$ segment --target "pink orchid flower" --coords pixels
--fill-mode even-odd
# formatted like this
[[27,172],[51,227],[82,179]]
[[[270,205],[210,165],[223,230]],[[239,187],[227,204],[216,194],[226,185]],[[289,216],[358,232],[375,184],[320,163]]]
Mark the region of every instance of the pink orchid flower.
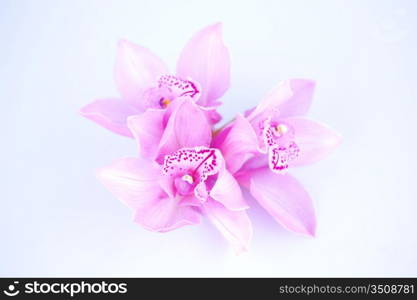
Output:
[[[251,223],[245,211],[248,207],[244,200],[238,183],[232,175],[226,168],[226,164],[221,153],[218,149],[210,148],[211,138],[211,127],[204,113],[191,98],[182,98],[177,104],[170,117],[165,129],[166,135],[157,146],[161,159],[157,161],[147,158],[124,158],[120,159],[108,167],[102,168],[98,173],[99,178],[111,192],[134,211],[134,221],[149,230],[161,232],[169,231],[185,225],[199,224],[201,215],[207,216],[218,230],[227,238],[237,253],[247,249],[252,233]],[[131,127],[133,134],[139,139],[149,134],[141,128]]]
[[80,112],[83,116],[112,131],[131,138],[132,134],[127,125],[126,121],[129,116],[141,114],[150,109],[159,110],[160,114],[179,98],[188,97],[194,100],[205,113],[213,124],[222,119],[215,109],[221,103],[217,101],[226,91],[230,84],[230,60],[228,51],[222,41],[221,24],[214,24],[203,29],[195,34],[183,50],[177,63],[176,74],[170,74],[165,64],[148,49],[124,40],[119,41],[115,70],[115,80],[122,99],[99,99],[82,108]]
[[244,116],[238,115],[233,123],[221,130],[214,140],[213,145],[221,150],[226,161],[228,170],[237,178],[240,184],[247,187],[254,198],[281,224],[289,230],[299,233],[314,236],[316,228],[315,212],[311,198],[298,181],[286,172],[289,168],[313,163],[323,158],[328,154],[339,144],[341,137],[335,132],[326,126],[304,117],[310,106],[315,86],[314,82],[307,80],[295,79],[282,82],[264,98],[258,106],[247,112]]

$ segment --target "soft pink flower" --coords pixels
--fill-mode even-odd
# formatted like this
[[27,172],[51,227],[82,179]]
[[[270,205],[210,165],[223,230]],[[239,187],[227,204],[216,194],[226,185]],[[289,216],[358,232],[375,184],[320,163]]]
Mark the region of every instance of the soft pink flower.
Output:
[[[102,169],[98,172],[98,176],[108,189],[135,212],[134,220],[145,228],[153,231],[164,232],[186,225],[199,224],[201,214],[205,214],[220,231],[230,242],[237,252],[247,249],[252,233],[251,223],[245,211],[248,207],[244,200],[238,183],[227,169],[223,156],[218,149],[210,148],[211,138],[211,127],[204,114],[191,99],[185,98],[178,100],[167,122],[165,130],[153,130],[144,128],[133,120],[129,120],[133,134],[143,146],[151,153],[156,153],[156,160],[145,158],[124,158],[117,161],[110,166]],[[149,110],[142,115],[152,115],[155,111]],[[159,136],[152,144],[155,135]],[[146,121],[140,124],[147,125]]]
[[179,98],[188,97],[197,103],[213,124],[219,121],[221,117],[214,109],[221,103],[217,101],[226,91],[230,84],[230,62],[228,50],[223,44],[221,32],[221,24],[214,24],[203,29],[195,34],[183,49],[177,64],[176,75],[170,74],[165,64],[148,49],[124,40],[119,41],[115,70],[115,81],[121,95],[121,99],[99,99],[89,104],[81,109],[81,114],[87,118],[114,132],[125,136],[133,137],[127,126],[126,120],[130,116],[143,113],[150,109],[163,111]]
[[264,98],[258,106],[247,112],[244,116],[238,115],[233,123],[221,130],[215,139],[213,145],[221,150],[226,161],[228,170],[236,176],[241,184],[248,187],[253,197],[280,223],[289,230],[309,235],[315,235],[316,222],[312,200],[297,180],[285,173],[289,168],[313,163],[323,158],[335,148],[340,143],[340,136],[328,127],[304,117],[310,106],[315,85],[313,81],[298,79],[283,81]]

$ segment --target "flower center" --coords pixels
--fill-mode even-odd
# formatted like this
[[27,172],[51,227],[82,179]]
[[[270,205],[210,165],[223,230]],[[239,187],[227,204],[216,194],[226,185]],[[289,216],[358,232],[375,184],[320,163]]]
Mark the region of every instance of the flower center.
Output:
[[194,182],[194,180],[192,176],[188,174],[184,174],[186,175],[183,175],[181,179],[186,182],[190,184],[193,184]]
[[284,145],[294,140],[294,131],[292,127],[280,121],[272,121],[271,119],[267,119],[261,123],[260,127],[262,131],[262,134],[264,141],[268,147],[275,145]]
[[274,131],[273,131],[275,136],[277,137],[281,137],[287,133],[289,129],[288,128],[285,124],[278,124],[273,127]]
[[159,102],[161,108],[167,108],[172,101],[170,99],[166,98],[164,98],[162,97]]
[[194,189],[194,179],[190,174],[186,174],[181,177],[179,177],[175,178],[174,182],[177,193],[182,196],[185,196],[193,193]]

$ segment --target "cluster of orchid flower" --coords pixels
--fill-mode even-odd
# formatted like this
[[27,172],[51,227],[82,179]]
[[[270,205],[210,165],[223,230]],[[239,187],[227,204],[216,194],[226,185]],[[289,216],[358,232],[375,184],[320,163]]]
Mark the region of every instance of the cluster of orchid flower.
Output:
[[312,200],[297,180],[287,173],[290,168],[312,163],[326,156],[340,142],[340,135],[327,127],[304,117],[310,105],[315,84],[311,80],[295,79],[281,82],[255,107],[242,114],[238,114],[233,120],[222,127],[215,128],[221,117],[217,110],[220,104],[219,100],[230,86],[230,60],[228,51],[222,40],[220,23],[207,27],[196,33],[184,48],[178,61],[175,75],[170,74],[163,62],[147,49],[124,40],[119,41],[115,72],[115,79],[122,99],[100,99],[82,108],[81,115],[118,134],[133,138],[137,141],[140,155],[136,158],[122,158],[98,171],[98,177],[113,194],[134,211],[134,221],[150,231],[165,232],[187,225],[198,224],[202,216],[206,216],[224,236],[238,253],[247,249],[252,235],[252,225],[247,213],[249,207],[242,194],[242,188],[248,189],[253,198],[284,227],[291,231],[311,236],[315,235],[316,221]]

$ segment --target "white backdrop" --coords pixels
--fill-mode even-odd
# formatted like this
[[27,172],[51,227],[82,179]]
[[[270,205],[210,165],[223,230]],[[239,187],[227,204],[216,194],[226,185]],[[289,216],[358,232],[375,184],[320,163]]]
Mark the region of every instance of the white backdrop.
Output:
[[[0,1],[0,98],[2,115],[0,229],[0,276],[417,276],[416,132],[417,94],[417,1],[140,1],[4,1]],[[249,211],[255,225],[251,251],[238,257],[228,249],[225,241],[208,222],[165,234],[151,233],[134,224],[130,211],[113,197],[94,177],[94,170],[119,157],[137,154],[134,141],[110,133],[78,115],[78,109],[97,97],[117,95],[113,79],[113,65],[117,40],[123,37],[151,48],[173,67],[184,44],[195,31],[217,21],[223,21],[224,37],[232,56],[232,87],[223,99],[222,112],[227,120],[237,112],[255,105],[268,90],[281,79],[300,77],[316,79],[318,86],[310,117],[330,124],[345,137],[342,146],[325,161],[293,172],[304,184],[314,198],[318,213],[318,235],[315,239],[298,236],[284,230],[256,205]]]

